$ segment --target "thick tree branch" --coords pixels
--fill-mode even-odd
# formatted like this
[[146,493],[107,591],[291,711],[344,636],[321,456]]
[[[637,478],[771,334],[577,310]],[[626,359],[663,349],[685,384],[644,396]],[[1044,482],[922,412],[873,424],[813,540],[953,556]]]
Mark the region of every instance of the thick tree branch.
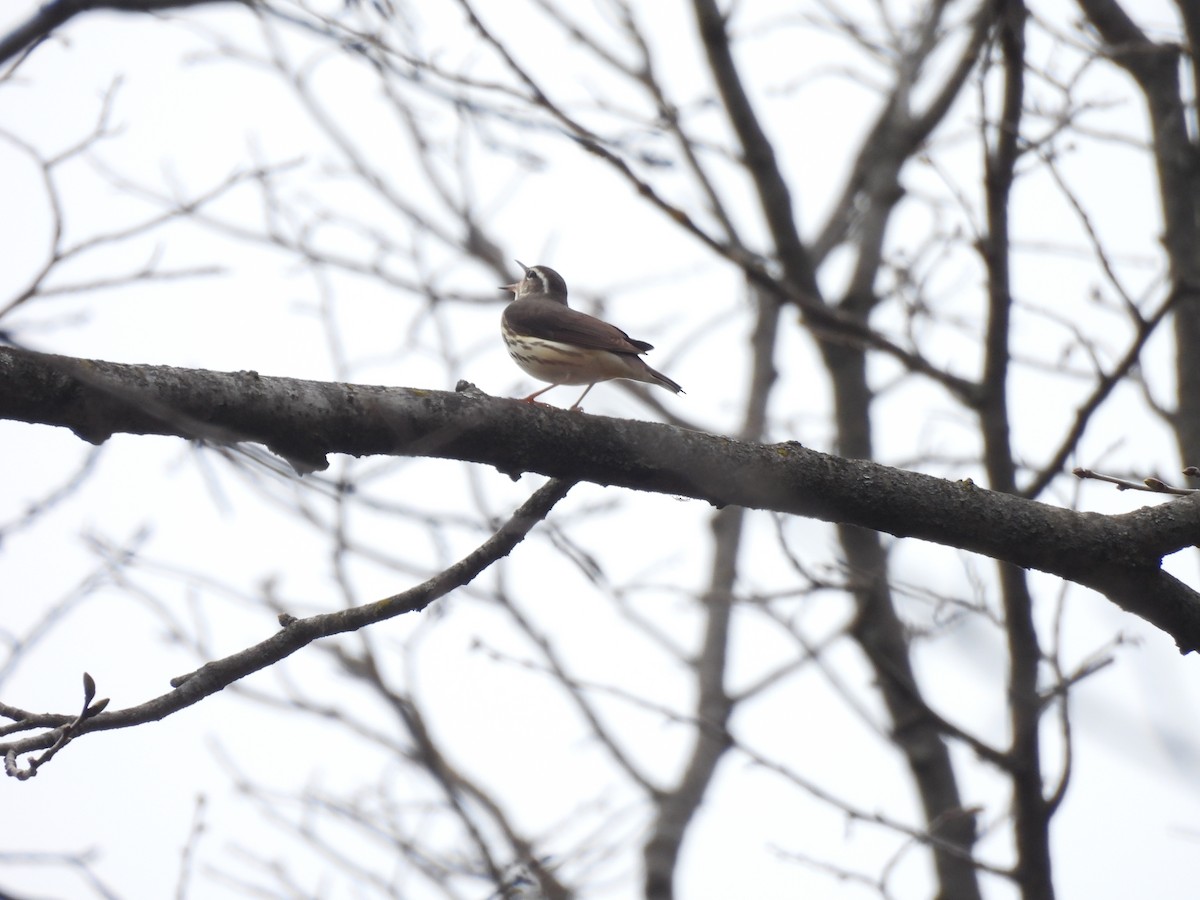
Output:
[[[1022,0],[1007,0],[997,4],[996,38],[1002,58],[1002,95],[999,114],[985,159],[985,199],[987,230],[979,243],[987,271],[988,316],[984,344],[983,400],[978,409],[984,443],[984,462],[990,486],[1012,494],[1017,491],[1008,388],[1012,370],[1013,313],[1011,208],[1021,145],[1021,124],[1026,92],[1025,30],[1027,13]],[[1034,615],[1034,599],[1027,574],[1016,566],[1000,565],[999,574],[1009,659],[1008,678],[1010,748],[1017,861],[1015,868],[1024,898],[1054,898],[1049,836],[1052,813],[1044,795],[1040,725],[1043,703],[1038,687],[1043,656]]]
[[[656,797],[656,818],[644,850],[646,899],[673,898],[680,854],[691,825],[732,742],[728,726],[737,709],[737,699],[729,693],[726,682],[729,671],[730,638],[740,572],[739,561],[746,543],[745,510],[738,506],[721,510],[712,518],[713,554],[708,586],[702,598],[706,618],[700,648],[692,664],[696,674],[696,738],[678,783]],[[772,294],[756,290],[757,311],[752,343],[752,374],[740,436],[747,441],[759,440],[766,430],[767,411],[776,377],[775,362],[782,307]]]
[[1200,542],[1200,494],[1115,516],[1073,511],[977,487],[969,479],[957,482],[810,450],[793,441],[765,446],[658,424],[605,418],[489,397],[469,386],[458,393],[265,377],[253,372],[229,373],[81,360],[0,347],[0,418],[66,427],[95,444],[116,433],[175,435],[187,439],[260,442],[307,471],[324,467],[326,454],[426,456],[488,464],[513,477],[526,472],[694,498],[712,503],[778,511],[941,543],[1059,576],[1094,589],[1171,635],[1184,653],[1200,648],[1200,595],[1160,569],[1161,557]]
[[800,237],[792,205],[791,192],[776,159],[774,149],[754,111],[734,59],[726,26],[727,21],[714,0],[694,0],[693,5],[700,35],[712,73],[732,127],[742,148],[744,167],[754,182],[765,223],[771,235],[775,255],[783,269],[788,285],[814,302],[819,301],[821,294],[809,253]]
[[75,16],[85,12],[103,10],[148,13],[174,8],[194,6],[219,2],[235,2],[248,3],[252,0],[49,0],[38,7],[35,13],[7,34],[0,37],[0,65],[22,53],[26,53]]
[[[1079,5],[1104,41],[1108,55],[1135,80],[1144,97],[1149,116],[1163,218],[1163,245],[1169,257],[1172,284],[1179,300],[1175,307],[1177,406],[1170,418],[1184,462],[1190,464],[1200,445],[1200,370],[1194,350],[1200,340],[1200,266],[1195,249],[1200,236],[1200,174],[1196,165],[1197,147],[1189,131],[1189,111],[1194,111],[1195,100],[1187,98],[1181,80],[1180,58],[1185,56],[1177,42],[1153,42],[1116,0],[1078,0]],[[1197,21],[1194,3],[1179,3],[1188,25]]]

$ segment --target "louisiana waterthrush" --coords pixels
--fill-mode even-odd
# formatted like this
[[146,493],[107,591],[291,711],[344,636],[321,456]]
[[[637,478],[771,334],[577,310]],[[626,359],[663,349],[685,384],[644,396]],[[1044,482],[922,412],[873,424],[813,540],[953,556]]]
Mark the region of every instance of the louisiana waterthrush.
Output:
[[558,385],[588,385],[571,410],[577,409],[595,383],[621,378],[662,386],[676,393],[683,393],[680,385],[647,365],[639,356],[653,348],[651,344],[630,338],[624,331],[602,320],[570,308],[567,303],[567,286],[559,273],[545,266],[528,267],[518,261],[524,271],[524,279],[499,289],[513,292],[514,297],[502,314],[502,334],[510,356],[525,372],[551,385],[522,398],[528,403]]

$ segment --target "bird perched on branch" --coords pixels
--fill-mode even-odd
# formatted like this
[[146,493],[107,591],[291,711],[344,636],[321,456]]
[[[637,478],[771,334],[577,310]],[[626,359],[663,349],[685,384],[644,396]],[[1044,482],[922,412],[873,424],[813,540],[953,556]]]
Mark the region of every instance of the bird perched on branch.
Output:
[[662,386],[676,393],[683,393],[680,385],[647,365],[640,356],[653,348],[651,344],[630,338],[624,331],[602,320],[570,308],[567,303],[567,287],[563,278],[554,270],[545,266],[528,267],[518,261],[524,271],[523,280],[499,288],[514,293],[514,300],[506,307],[502,316],[502,334],[510,356],[527,374],[551,384],[522,399],[531,403],[543,393],[560,385],[588,385],[571,410],[578,408],[595,383],[621,378]]

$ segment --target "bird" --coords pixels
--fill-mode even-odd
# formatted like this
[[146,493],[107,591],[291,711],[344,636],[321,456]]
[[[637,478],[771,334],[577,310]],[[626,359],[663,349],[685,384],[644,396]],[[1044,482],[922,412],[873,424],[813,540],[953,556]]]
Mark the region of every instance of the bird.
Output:
[[646,364],[640,357],[654,346],[631,337],[614,325],[569,307],[567,285],[559,273],[544,265],[526,266],[517,260],[525,275],[521,280],[499,288],[513,293],[514,299],[505,307],[501,321],[502,335],[510,356],[525,373],[551,384],[521,399],[532,404],[540,395],[560,385],[588,385],[571,409],[577,411],[590,390],[599,382],[621,378],[661,386],[678,394],[684,391],[679,384]]

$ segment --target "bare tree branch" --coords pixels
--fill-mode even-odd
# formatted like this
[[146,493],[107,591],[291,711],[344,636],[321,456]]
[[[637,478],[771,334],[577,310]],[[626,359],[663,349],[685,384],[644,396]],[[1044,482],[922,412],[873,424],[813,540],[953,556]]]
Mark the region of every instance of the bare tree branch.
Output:
[[87,12],[104,10],[137,13],[148,13],[220,2],[253,3],[255,0],[50,0],[39,6],[36,12],[6,35],[0,37],[0,65],[20,54],[26,54],[72,18]]
[[23,755],[48,748],[55,752],[71,740],[90,732],[126,728],[158,720],[188,707],[255,672],[267,668],[317,640],[349,632],[401,615],[425,609],[429,604],[470,581],[497,560],[506,556],[569,490],[573,483],[555,478],[536,491],[489,539],[454,565],[413,588],[383,599],[350,609],[299,619],[286,615],[280,615],[281,630],[271,638],[171,680],[173,690],[141,704],[121,710],[98,714],[89,710],[90,696],[82,714],[74,716],[32,713],[6,705],[0,706],[0,716],[11,719],[13,724],[0,728],[0,737],[38,729],[39,735],[0,744],[7,774],[24,778],[33,776],[44,759],[39,757],[25,767],[18,762]]
[[191,439],[259,442],[309,471],[324,467],[327,453],[414,455],[484,463],[513,476],[526,472],[702,499],[713,504],[775,510],[958,547],[1025,568],[1041,569],[1094,589],[1170,634],[1184,652],[1200,648],[1200,595],[1160,569],[1161,557],[1200,542],[1200,499],[1191,497],[1117,516],[1077,512],[978,487],[968,480],[953,482],[874,463],[823,454],[793,442],[763,446],[656,424],[593,416],[486,397],[473,388],[454,394],[429,390],[348,385],[265,376],[78,360],[0,347],[0,418],[67,427],[89,442],[100,443],[116,432],[174,435]]

